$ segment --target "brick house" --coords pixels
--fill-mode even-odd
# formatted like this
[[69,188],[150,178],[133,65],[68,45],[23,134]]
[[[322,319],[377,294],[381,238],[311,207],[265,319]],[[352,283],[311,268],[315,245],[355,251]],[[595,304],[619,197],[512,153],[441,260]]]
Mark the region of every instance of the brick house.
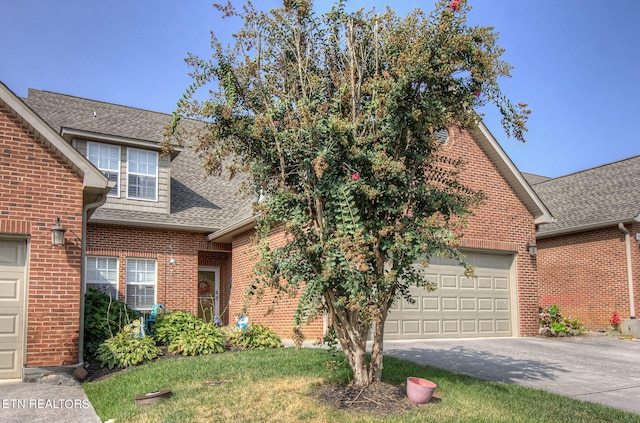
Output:
[[587,328],[594,330],[606,330],[610,325],[609,319],[613,311],[617,311],[622,319],[634,318],[636,314],[635,306],[640,299],[640,201],[637,196],[640,179],[640,155],[623,160],[553,179],[532,175],[526,175],[534,189],[556,218],[556,222],[540,227],[537,234],[538,244],[538,275],[541,305],[558,304],[563,315],[570,315],[581,319]]
[[[81,331],[81,264],[85,251],[82,241],[86,233],[88,218],[96,208],[104,202],[111,187],[108,179],[5,86],[0,83],[0,138],[2,159],[0,166],[0,379],[22,378],[23,367],[58,366],[79,363],[79,335]],[[52,228],[58,217],[66,230],[64,245],[52,245]]]
[[[274,305],[268,296],[257,304],[245,298],[245,287],[253,281],[252,270],[257,258],[253,241],[254,218],[251,205],[254,200],[237,194],[242,179],[205,178],[201,159],[189,148],[178,149],[163,157],[159,146],[169,115],[55,93],[30,89],[26,99],[13,101],[46,127],[47,134],[100,178],[104,203],[92,213],[72,215],[53,209],[43,221],[47,236],[54,216],[61,215],[61,223],[66,229],[66,255],[75,254],[72,299],[59,298],[68,312],[64,317],[76,330],[61,348],[70,351],[65,359],[51,359],[46,347],[27,347],[27,366],[55,366],[82,362],[81,309],[78,303],[86,287],[94,286],[144,312],[157,302],[171,309],[187,310],[207,318],[220,315],[224,323],[233,323],[236,316],[246,313],[252,323],[265,323],[285,339],[291,336],[293,310],[298,300],[286,298]],[[441,136],[442,153],[468,162],[462,177],[464,183],[487,194],[488,200],[470,217],[461,245],[476,270],[477,278],[465,278],[461,266],[446,260],[433,258],[427,271],[439,288],[431,293],[414,290],[415,304],[399,301],[386,322],[386,338],[399,339],[536,335],[539,298],[536,261],[527,248],[536,242],[536,227],[552,221],[551,214],[483,124],[470,133],[452,128]],[[13,203],[23,194],[5,189],[21,179],[21,173],[8,170],[16,156],[10,156],[3,171],[3,200]],[[329,322],[321,316],[303,329],[309,341],[321,337]],[[10,219],[3,211],[0,215],[0,238],[7,236]],[[47,286],[41,292],[34,289],[29,278],[29,302],[48,295]],[[42,265],[32,246],[26,253],[32,268]],[[28,334],[44,319],[49,319],[49,311],[29,323]],[[55,284],[68,276],[64,273],[54,273]],[[283,242],[282,233],[275,233],[272,241]],[[45,175],[49,166],[41,164],[37,171]],[[16,148],[27,142],[19,138]],[[42,312],[42,308],[34,307],[33,313]],[[82,251],[74,254],[70,245]],[[65,209],[73,203],[65,200]],[[51,250],[64,255],[64,250]]]

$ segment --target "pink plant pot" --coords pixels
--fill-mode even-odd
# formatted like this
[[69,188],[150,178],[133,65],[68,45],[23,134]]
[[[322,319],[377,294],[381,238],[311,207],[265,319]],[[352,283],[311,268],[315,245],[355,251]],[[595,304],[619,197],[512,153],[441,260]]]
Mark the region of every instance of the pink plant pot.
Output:
[[416,377],[408,377],[407,380],[407,386],[406,386],[408,398],[413,402],[418,404],[422,404],[426,403],[430,401],[434,393],[437,386],[434,382],[424,379]]

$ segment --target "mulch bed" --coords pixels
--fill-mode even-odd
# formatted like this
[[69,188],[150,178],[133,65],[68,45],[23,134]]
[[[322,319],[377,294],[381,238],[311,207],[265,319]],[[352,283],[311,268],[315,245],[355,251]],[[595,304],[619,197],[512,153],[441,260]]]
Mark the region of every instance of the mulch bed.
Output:
[[[360,388],[349,385],[329,385],[320,387],[314,396],[321,402],[337,409],[359,413],[368,413],[383,416],[398,415],[423,407],[428,406],[428,404],[421,405],[411,402],[406,395],[406,387],[394,385],[383,382],[373,384],[366,388]],[[440,398],[433,397],[429,403],[435,403],[440,401]]]

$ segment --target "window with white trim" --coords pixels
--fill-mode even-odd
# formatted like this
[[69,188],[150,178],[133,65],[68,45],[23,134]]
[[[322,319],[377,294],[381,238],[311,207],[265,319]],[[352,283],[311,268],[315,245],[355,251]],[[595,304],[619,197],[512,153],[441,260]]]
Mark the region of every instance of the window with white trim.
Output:
[[85,282],[86,288],[93,287],[111,296],[114,300],[118,299],[118,257],[88,256],[86,257],[85,278]]
[[127,258],[126,265],[126,289],[125,302],[131,307],[138,310],[147,310],[152,308],[155,303],[157,272],[157,261],[154,259],[149,259]]
[[127,198],[157,201],[158,177],[158,153],[153,151],[149,151],[130,148],[127,151],[128,179]]
[[120,146],[103,144],[92,142],[87,142],[87,159],[93,164],[111,181],[115,181],[116,185],[111,190],[108,194],[108,196],[119,197],[120,173]]

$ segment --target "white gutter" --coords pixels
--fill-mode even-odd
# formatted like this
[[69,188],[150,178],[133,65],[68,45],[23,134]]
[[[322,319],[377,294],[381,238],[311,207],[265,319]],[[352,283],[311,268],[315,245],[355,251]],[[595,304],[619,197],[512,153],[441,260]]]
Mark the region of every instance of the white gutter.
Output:
[[633,282],[633,278],[631,256],[630,233],[625,227],[623,223],[619,223],[618,227],[625,235],[625,242],[627,269],[628,287],[629,293],[629,297],[630,319],[635,319],[634,291]]

